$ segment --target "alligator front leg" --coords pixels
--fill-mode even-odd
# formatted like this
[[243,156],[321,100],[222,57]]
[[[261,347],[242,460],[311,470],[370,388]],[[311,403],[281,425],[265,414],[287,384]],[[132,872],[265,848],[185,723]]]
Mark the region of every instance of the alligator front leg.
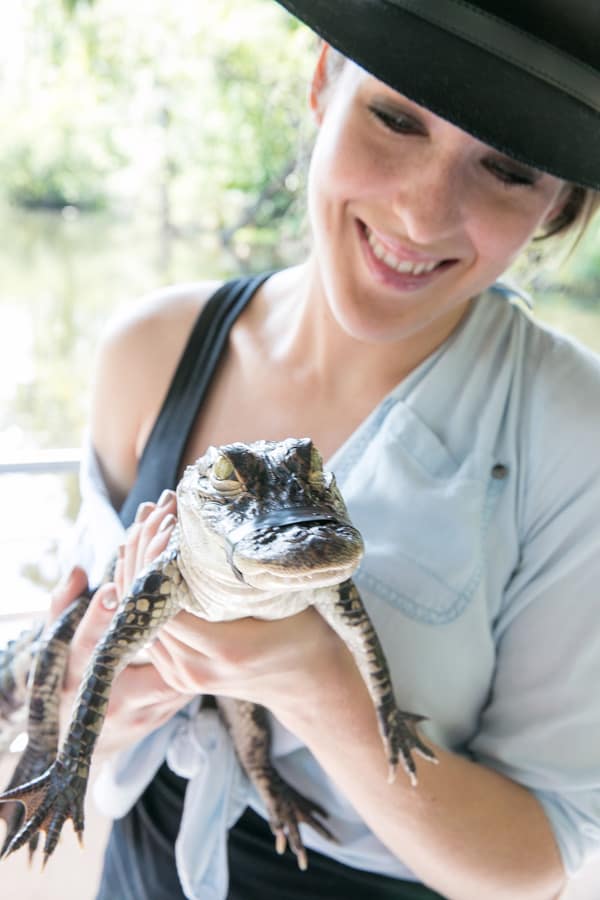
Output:
[[93,752],[104,721],[113,679],[135,653],[153,639],[160,627],[179,610],[185,586],[175,562],[175,554],[166,552],[136,580],[128,596],[121,602],[106,633],[99,642],[81,685],[66,738],[55,761],[44,774],[21,786],[0,795],[0,801],[20,801],[25,807],[24,824],[8,845],[5,854],[10,854],[33,838],[39,831],[45,831],[44,864],[56,846],[64,823],[69,817],[80,840],[84,829],[84,800]]
[[[52,625],[46,636],[41,640],[33,668],[33,676],[31,683],[27,729],[28,743],[14,771],[6,790],[10,790],[35,779],[47,770],[56,757],[59,737],[59,702],[61,689],[68,658],[69,647],[75,632],[89,605],[92,592],[86,592],[74,601]],[[16,801],[0,805],[0,816],[7,822],[7,830],[0,856],[5,852],[22,825],[24,817],[23,804]],[[37,834],[30,840],[30,852],[33,853],[37,845]]]
[[315,603],[315,607],[351,650],[374,704],[377,714],[379,727],[390,767],[389,782],[394,780],[398,762],[400,757],[413,786],[417,783],[415,762],[412,756],[413,751],[433,762],[437,762],[436,757],[420,738],[416,726],[426,717],[397,709],[389,671],[382,647],[357,589],[352,580],[348,580],[333,588],[323,589]]
[[254,784],[267,810],[270,827],[275,837],[276,851],[282,855],[288,842],[301,870],[307,869],[307,855],[299,830],[299,823],[306,823],[328,840],[337,840],[315,815],[326,819],[327,814],[317,803],[303,796],[282,778],[272,764],[270,758],[270,729],[265,709],[254,703],[227,698],[216,697],[217,705],[227,724],[239,759],[248,776]]

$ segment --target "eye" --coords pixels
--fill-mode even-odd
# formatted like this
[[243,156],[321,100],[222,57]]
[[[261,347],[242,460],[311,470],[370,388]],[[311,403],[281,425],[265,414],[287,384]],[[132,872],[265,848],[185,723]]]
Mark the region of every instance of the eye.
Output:
[[234,467],[230,460],[224,456],[220,456],[215,462],[212,467],[212,473],[214,479],[221,480],[228,480],[234,473]]
[[224,494],[239,492],[242,488],[238,476],[232,463],[226,456],[219,456],[215,461],[212,466],[209,474],[211,483],[216,490]]
[[369,110],[372,115],[390,131],[399,134],[423,134],[425,129],[411,116],[399,110],[391,110],[379,105],[370,105]]
[[534,186],[540,176],[535,171],[513,165],[509,162],[504,163],[503,161],[490,160],[485,163],[486,167],[491,174],[506,186],[521,186],[530,187]]

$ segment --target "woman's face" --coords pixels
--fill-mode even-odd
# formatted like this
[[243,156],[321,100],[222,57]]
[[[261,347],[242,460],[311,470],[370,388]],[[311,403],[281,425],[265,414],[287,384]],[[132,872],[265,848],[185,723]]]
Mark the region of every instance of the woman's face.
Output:
[[325,84],[322,61],[314,83],[313,101],[320,127],[312,159],[309,183],[309,207],[314,240],[314,256],[322,289],[337,322],[356,338],[369,341],[419,339],[433,348],[449,334],[466,310],[470,299],[494,282],[520,252],[543,222],[556,214],[568,191],[564,182],[511,159],[412,102],[348,61],[332,85]]

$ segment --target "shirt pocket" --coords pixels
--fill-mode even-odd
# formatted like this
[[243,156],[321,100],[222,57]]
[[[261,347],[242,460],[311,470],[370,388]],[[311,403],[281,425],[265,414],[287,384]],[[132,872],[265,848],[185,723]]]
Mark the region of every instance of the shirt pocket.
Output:
[[501,487],[501,479],[490,477],[493,460],[473,454],[463,461],[457,461],[431,429],[402,401],[394,405],[374,434],[362,435],[363,445],[351,469],[339,481],[352,520],[364,537],[366,553],[354,580],[368,603],[369,595],[402,611],[413,620],[434,625],[451,622],[461,614],[476,594],[484,576],[484,537],[491,510]]

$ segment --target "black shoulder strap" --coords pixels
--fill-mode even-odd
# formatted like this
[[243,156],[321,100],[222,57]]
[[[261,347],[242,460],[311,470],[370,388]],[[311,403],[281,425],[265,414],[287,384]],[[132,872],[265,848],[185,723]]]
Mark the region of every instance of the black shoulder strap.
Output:
[[175,489],[183,455],[189,435],[208,388],[233,324],[259,287],[272,273],[264,273],[257,276],[241,278],[225,283],[205,304],[195,324],[179,362],[164,402],[140,459],[136,481],[118,514],[126,528],[133,521],[138,505],[145,501],[156,501],[165,488]]

